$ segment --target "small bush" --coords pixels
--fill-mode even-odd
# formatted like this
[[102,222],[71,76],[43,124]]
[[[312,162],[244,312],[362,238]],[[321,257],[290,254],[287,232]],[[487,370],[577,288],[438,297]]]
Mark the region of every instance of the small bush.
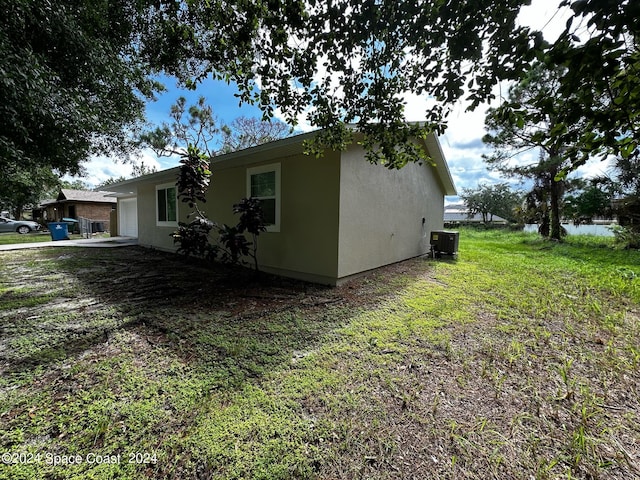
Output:
[[616,246],[628,249],[640,249],[640,231],[636,230],[631,227],[627,226],[613,226],[612,230],[614,234]]
[[[241,215],[237,226],[220,225],[216,222],[209,219],[204,212],[199,209],[198,203],[206,203],[206,193],[209,187],[212,174],[209,168],[209,158],[196,147],[189,145],[187,152],[183,154],[177,182],[178,197],[195,210],[187,216],[196,218],[188,223],[180,222],[178,229],[171,234],[175,244],[179,244],[178,253],[235,264],[240,262],[242,257],[248,256],[252,258],[255,270],[258,271],[257,248],[257,239],[260,233],[266,231],[263,212],[259,200],[254,198],[245,198],[233,206],[234,213]],[[217,243],[211,243],[211,231],[218,231]],[[245,231],[252,236],[252,242],[247,241],[244,235]]]

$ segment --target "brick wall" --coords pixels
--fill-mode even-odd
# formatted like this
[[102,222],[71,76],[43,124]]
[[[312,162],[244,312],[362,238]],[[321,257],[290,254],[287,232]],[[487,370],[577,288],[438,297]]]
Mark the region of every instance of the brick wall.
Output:
[[[98,204],[84,203],[76,203],[76,216],[88,218],[94,221],[108,222],[110,220],[110,216],[112,208],[111,205]],[[65,205],[65,213],[68,213],[68,205]]]
[[[84,217],[96,222],[102,222],[106,231],[110,231],[110,221],[112,208],[111,204],[94,203],[84,202],[65,202],[52,205],[46,207],[46,218],[45,223],[49,222],[60,221],[64,218],[73,218]],[[72,216],[73,208],[69,208],[75,206],[75,214]]]
[[104,223],[105,230],[110,231],[110,218],[112,207],[109,203],[108,205],[95,203],[72,203],[65,205],[65,213],[68,213],[68,205],[75,205],[76,217],[84,217],[96,222],[100,222]]

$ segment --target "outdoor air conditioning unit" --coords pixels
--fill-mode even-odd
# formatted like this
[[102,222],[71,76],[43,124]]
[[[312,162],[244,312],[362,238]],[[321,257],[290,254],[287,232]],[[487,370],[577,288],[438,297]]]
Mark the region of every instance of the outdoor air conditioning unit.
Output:
[[457,255],[459,240],[459,232],[440,230],[442,231],[431,231],[430,242],[433,254],[442,254],[454,256]]

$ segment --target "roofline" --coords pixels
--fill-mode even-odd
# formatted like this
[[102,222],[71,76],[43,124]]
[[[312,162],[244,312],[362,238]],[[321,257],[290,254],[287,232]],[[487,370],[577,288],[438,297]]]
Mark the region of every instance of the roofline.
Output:
[[[142,181],[153,180],[160,178],[166,177],[171,172],[177,173],[180,167],[176,166],[171,168],[136,177],[116,183],[112,184],[109,186],[112,190],[116,190],[127,186],[132,184],[136,184]],[[122,192],[114,191],[105,196],[116,197],[121,196]]]
[[[313,130],[315,131],[302,133],[256,146],[251,147],[220,155],[211,158],[211,167],[217,166],[221,166],[236,159],[244,157],[248,155],[254,155],[298,144],[302,145],[304,141],[312,138],[317,134],[319,130]],[[142,181],[147,182],[162,179],[166,177],[177,176],[180,166],[176,166],[163,170],[109,185],[109,189],[118,189],[132,184],[136,184]],[[123,192],[113,192],[110,196],[118,197],[123,195]],[[136,192],[129,192],[132,194]]]
[[302,142],[313,138],[321,130],[315,130],[311,132],[307,132],[288,137],[270,142],[217,156],[213,157],[212,158],[211,166],[232,161],[237,158],[247,156],[247,154],[257,154],[298,144],[302,145]]
[[436,154],[438,159],[433,159],[436,165],[435,166],[438,171],[441,180],[445,191],[445,195],[457,195],[457,191],[447,162],[439,140],[435,134],[431,133],[424,140],[428,150],[432,155]]
[[[240,166],[243,162],[235,162],[233,160],[244,159],[249,163],[253,163],[246,157],[250,157],[280,150],[299,145],[301,153],[303,141],[309,140],[316,136],[321,130],[315,130],[310,132],[306,132],[270,142],[217,156],[211,158],[211,168],[226,169],[228,162],[233,164],[229,166]],[[452,177],[438,138],[435,134],[430,133],[423,141],[434,162],[446,195],[456,195],[457,193]],[[177,177],[180,166],[171,168],[123,181],[109,186],[113,190],[121,190],[107,196],[119,197],[137,194],[136,189],[127,192],[123,191],[128,186],[134,186],[142,182],[146,183],[158,180],[164,180]],[[348,124],[348,128],[355,129],[356,125]]]

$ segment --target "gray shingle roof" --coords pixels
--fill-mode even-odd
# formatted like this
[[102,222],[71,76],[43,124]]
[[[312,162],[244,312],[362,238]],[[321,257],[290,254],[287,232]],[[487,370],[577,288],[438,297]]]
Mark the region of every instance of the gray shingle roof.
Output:
[[[476,223],[482,222],[482,214],[477,214],[469,215],[469,211],[464,204],[451,204],[444,207],[444,221],[447,222]],[[505,219],[497,215],[493,215],[492,220],[495,223],[508,223]],[[490,214],[488,218],[492,218]]]
[[57,201],[65,201],[98,202],[115,204],[117,201],[115,197],[111,197],[105,196],[113,192],[99,191],[87,191],[83,190],[61,189],[60,193],[57,198]]

